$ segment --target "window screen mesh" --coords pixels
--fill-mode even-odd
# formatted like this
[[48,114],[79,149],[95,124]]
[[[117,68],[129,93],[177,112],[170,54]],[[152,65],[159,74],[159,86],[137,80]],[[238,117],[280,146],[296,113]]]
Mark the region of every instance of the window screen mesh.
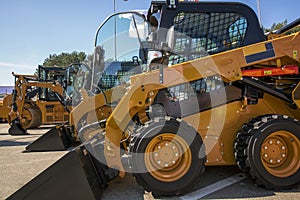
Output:
[[169,65],[170,65],[186,61],[202,57],[234,48],[239,47],[243,44],[244,39],[247,27],[247,22],[245,18],[236,13],[180,13],[174,18],[173,51],[173,55],[169,59]]
[[222,87],[224,87],[224,83],[220,77],[216,76],[210,76],[212,77],[208,77],[190,82],[170,87],[167,90],[166,95],[170,100],[175,102],[185,100],[189,98],[198,94],[208,93],[215,90],[219,89]]
[[106,71],[102,74],[98,83],[98,87],[103,91],[109,90],[110,89],[114,87],[125,83],[129,81],[131,76],[141,73],[141,69],[139,63],[137,62],[125,62],[118,65],[111,65],[104,70]]
[[116,75],[112,75],[102,74],[100,81],[98,85],[101,89],[103,91],[105,91],[112,88],[113,86],[114,88],[117,78],[117,76]]

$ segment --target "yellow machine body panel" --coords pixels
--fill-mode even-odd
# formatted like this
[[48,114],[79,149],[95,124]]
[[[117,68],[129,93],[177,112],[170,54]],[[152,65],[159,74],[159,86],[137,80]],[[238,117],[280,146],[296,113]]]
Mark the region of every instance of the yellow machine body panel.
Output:
[[244,123],[245,124],[255,117],[267,114],[280,114],[288,116],[292,116],[300,121],[299,109],[292,109],[283,101],[266,94],[262,100],[261,98],[256,105],[249,105],[245,107],[243,106],[242,102],[238,101],[231,103],[209,110],[184,118],[182,119],[194,127],[202,137],[206,148],[207,158],[206,166],[231,165],[236,165],[236,160],[233,153],[234,151],[234,143],[236,139],[236,135]]
[[12,97],[12,95],[10,94],[8,94],[4,96],[3,100],[0,100],[0,119],[4,120],[2,121],[7,121],[8,119],[8,115],[11,109]]
[[60,102],[53,102],[41,101],[39,100],[35,102],[38,107],[41,111],[42,115],[42,124],[47,124],[62,123],[66,121],[68,121],[69,115],[69,114],[65,109],[63,105],[62,106]]

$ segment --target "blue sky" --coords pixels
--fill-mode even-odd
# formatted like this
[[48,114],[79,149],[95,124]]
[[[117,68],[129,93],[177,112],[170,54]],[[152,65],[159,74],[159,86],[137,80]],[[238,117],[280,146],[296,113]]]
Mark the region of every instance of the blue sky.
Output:
[[[113,0],[0,0],[0,85],[14,85],[12,73],[10,72],[32,74],[35,70],[38,64],[42,64],[45,59],[51,54],[59,54],[63,52],[69,53],[75,51],[82,51],[88,54],[93,52],[94,39],[97,28],[106,17],[113,13]],[[275,1],[269,0],[260,0],[261,4],[262,23],[265,27],[269,27],[275,22],[281,22],[287,19],[289,23],[299,17],[299,12],[300,8],[298,0],[288,0],[284,1],[280,0]],[[151,0],[116,0],[116,10],[121,11],[137,9],[147,9],[150,4]],[[256,0],[231,0],[243,2],[251,7],[257,12],[257,5]]]

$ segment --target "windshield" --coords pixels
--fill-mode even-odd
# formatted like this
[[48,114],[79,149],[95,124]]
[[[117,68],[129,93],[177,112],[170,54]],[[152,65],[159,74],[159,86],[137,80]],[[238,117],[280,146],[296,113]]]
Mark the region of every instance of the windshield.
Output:
[[83,64],[73,64],[69,66],[68,65],[67,71],[66,69],[65,76],[66,80],[65,97],[68,103],[68,105],[75,105],[79,103],[80,101],[80,96],[79,92],[81,88],[88,90],[90,86],[90,82],[89,75],[90,71],[89,67]]
[[[51,82],[56,81],[60,84],[62,84],[63,80],[63,76],[64,74],[65,68],[61,67],[54,67],[40,66],[39,64],[38,69],[39,82]],[[40,100],[49,101],[56,101],[58,100],[56,96],[54,91],[53,91],[49,88],[39,88],[38,93],[39,98]]]
[[94,64],[94,77],[93,83],[100,87],[101,92],[128,81],[130,76],[141,72],[143,53],[141,49],[143,49],[143,45],[146,41],[148,36],[149,27],[143,16],[137,13],[119,13],[108,18],[102,25],[97,32]]

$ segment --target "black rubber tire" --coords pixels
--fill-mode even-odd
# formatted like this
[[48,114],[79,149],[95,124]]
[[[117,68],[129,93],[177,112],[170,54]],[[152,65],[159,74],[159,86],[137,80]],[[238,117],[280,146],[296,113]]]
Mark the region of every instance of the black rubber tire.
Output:
[[263,117],[272,116],[270,115],[263,115],[252,119],[247,123],[243,124],[242,128],[239,131],[236,136],[235,142],[234,145],[234,153],[237,164],[237,165],[241,171],[247,174],[249,171],[250,170],[248,166],[247,168],[246,161],[247,157],[246,150],[248,143],[249,137],[251,136],[253,127],[255,123],[261,121],[261,120]]
[[41,111],[37,108],[32,108],[24,107],[24,110],[26,110],[30,113],[31,117],[31,120],[26,124],[22,124],[21,122],[22,128],[26,130],[27,129],[31,129],[36,128],[42,124],[42,115]]
[[[247,140],[247,146],[245,150],[246,159],[245,164],[247,169],[247,173],[253,178],[258,186],[262,186],[268,189],[282,189],[287,188],[299,182],[300,180],[300,176],[299,163],[297,168],[293,174],[283,177],[279,177],[269,172],[263,164],[261,157],[261,148],[266,138],[272,134],[280,131],[284,131],[294,136],[299,140],[295,142],[299,142],[300,138],[300,123],[296,120],[287,116],[279,115],[269,115],[267,116],[259,117],[257,121],[253,123],[253,128],[249,129],[249,136]],[[300,153],[299,152],[299,147],[298,145],[296,152]],[[293,156],[292,154],[287,156]],[[289,152],[290,154],[293,152]],[[300,160],[297,161],[300,162]]]
[[33,120],[32,125],[28,128],[32,128],[31,129],[39,127],[42,123],[42,115],[41,111],[37,108],[31,108],[29,109],[33,116]]
[[[132,171],[134,176],[139,184],[144,187],[146,191],[151,191],[153,195],[158,196],[169,196],[180,195],[184,194],[193,188],[193,187],[199,180],[202,174],[204,173],[206,157],[204,145],[200,136],[195,130],[195,129],[183,121],[178,121],[172,118],[168,119],[162,118],[156,118],[151,120],[142,127],[137,130],[137,134],[132,140],[130,149],[131,153],[131,161]],[[144,154],[147,146],[152,139],[157,136],[164,133],[171,133],[181,137],[189,146],[190,152],[191,150],[192,159],[190,167],[184,175],[180,178],[178,180],[166,182],[159,180],[152,176],[148,171],[145,164],[144,158]]]

